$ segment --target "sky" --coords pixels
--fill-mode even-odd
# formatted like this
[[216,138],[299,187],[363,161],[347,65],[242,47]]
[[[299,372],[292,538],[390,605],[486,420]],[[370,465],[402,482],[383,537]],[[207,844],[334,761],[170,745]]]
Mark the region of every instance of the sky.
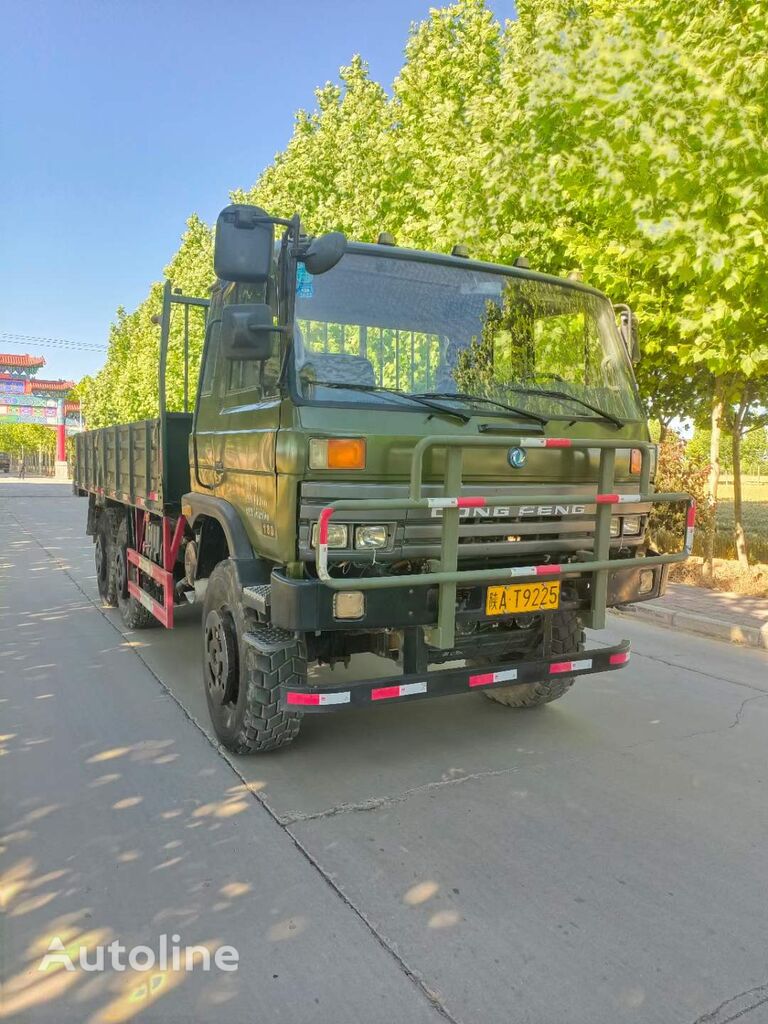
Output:
[[[4,0],[0,63],[0,332],[63,339],[104,346],[117,307],[136,308],[175,250],[192,211],[212,223],[234,187],[249,187],[290,138],[295,110],[314,106],[314,88],[338,77],[338,69],[359,52],[368,63],[372,76],[388,89],[401,67],[410,24],[425,18],[436,0],[328,0],[324,3],[247,0],[45,0]],[[99,368],[105,353],[4,344],[0,334],[0,351],[43,353],[48,363],[40,375],[76,379]],[[496,0],[488,4],[501,19],[512,16],[513,0]]]

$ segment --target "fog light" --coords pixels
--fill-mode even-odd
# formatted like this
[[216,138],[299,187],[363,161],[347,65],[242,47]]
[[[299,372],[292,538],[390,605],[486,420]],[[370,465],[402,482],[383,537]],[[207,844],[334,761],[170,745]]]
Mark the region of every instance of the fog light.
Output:
[[365,597],[363,592],[355,591],[339,591],[334,594],[333,601],[333,614],[336,619],[359,619],[363,617],[365,613]]
[[378,549],[386,547],[388,540],[388,533],[386,525],[367,525],[363,526],[358,526],[355,530],[355,549]]
[[650,569],[641,569],[639,575],[638,593],[642,595],[649,593],[654,589],[654,571]]
[[[339,523],[329,523],[328,528],[328,547],[337,549],[342,548],[346,548],[348,543],[348,525]],[[313,523],[312,528],[311,543],[313,548],[317,548],[317,539],[318,523]]]
[[623,520],[623,534],[629,536],[638,536],[642,531],[642,517],[639,515],[626,515]]
[[610,534],[611,538],[620,536],[621,530],[621,525],[620,518],[616,516],[612,516],[610,524]]

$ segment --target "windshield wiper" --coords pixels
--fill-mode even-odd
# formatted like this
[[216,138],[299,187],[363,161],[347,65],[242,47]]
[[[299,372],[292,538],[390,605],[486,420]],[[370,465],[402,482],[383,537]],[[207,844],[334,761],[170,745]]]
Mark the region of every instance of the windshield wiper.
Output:
[[457,399],[467,401],[473,401],[490,405],[514,414],[535,421],[545,426],[548,422],[546,418],[536,413],[513,406],[482,396],[475,395],[470,393],[456,392],[430,392],[424,394],[424,397],[431,398],[436,398]]
[[562,391],[534,388],[511,384],[505,384],[505,386],[516,393],[561,399],[575,403],[591,411],[601,418],[614,424],[618,429],[625,426],[624,421],[585,400]]
[[468,423],[471,418],[462,412],[428,400],[420,395],[414,395],[397,389],[381,386],[339,382],[340,381],[330,382],[313,380],[308,382],[315,386],[375,393],[384,393],[410,400],[415,403],[431,409],[434,413],[458,419],[463,423]]

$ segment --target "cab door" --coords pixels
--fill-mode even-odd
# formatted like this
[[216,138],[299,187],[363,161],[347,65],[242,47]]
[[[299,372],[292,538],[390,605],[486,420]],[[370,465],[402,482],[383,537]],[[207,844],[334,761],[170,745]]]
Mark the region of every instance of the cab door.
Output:
[[[218,475],[216,494],[231,503],[239,512],[256,552],[268,555],[274,550],[276,534],[274,518],[277,500],[276,473],[276,447],[280,418],[281,397],[278,383],[281,363],[280,352],[267,361],[220,359],[220,392],[215,462]],[[235,285],[227,289],[223,297],[224,303],[246,303],[254,300],[249,285]]]

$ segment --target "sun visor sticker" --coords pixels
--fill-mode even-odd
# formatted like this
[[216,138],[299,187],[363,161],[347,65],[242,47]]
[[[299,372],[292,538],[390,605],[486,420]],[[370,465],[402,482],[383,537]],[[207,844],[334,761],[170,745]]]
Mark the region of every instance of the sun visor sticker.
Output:
[[314,294],[314,281],[313,276],[306,269],[302,262],[297,265],[296,294],[297,298],[312,298]]

